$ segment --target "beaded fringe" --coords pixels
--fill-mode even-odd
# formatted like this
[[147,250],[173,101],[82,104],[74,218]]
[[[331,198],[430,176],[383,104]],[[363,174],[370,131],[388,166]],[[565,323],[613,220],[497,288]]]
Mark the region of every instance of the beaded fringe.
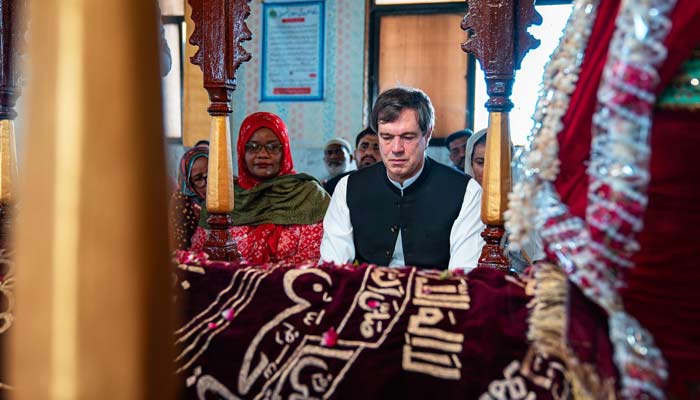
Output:
[[613,380],[602,381],[596,372],[594,366],[580,362],[566,343],[566,333],[568,321],[568,282],[565,272],[555,265],[547,263],[540,263],[535,274],[535,281],[534,300],[529,319],[528,337],[535,352],[560,359],[566,366],[567,372],[567,379],[572,386],[573,399],[617,399]]

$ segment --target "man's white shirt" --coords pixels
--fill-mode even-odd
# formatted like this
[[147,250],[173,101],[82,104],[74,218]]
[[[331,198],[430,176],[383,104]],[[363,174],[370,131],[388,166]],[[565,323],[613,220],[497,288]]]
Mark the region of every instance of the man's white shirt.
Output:
[[[484,228],[480,215],[481,203],[481,188],[474,179],[470,179],[467,186],[460,211],[452,226],[450,234],[450,254],[449,269],[464,268],[468,270],[476,267],[484,242],[480,234]],[[324,232],[320,250],[322,261],[329,261],[337,263],[352,262],[355,258],[355,249],[353,237],[353,229],[350,218],[350,213],[347,203],[347,185],[349,176],[345,176],[337,184],[323,222]],[[395,244],[394,253],[388,266],[401,266],[405,264],[400,230]],[[389,179],[401,192],[416,181],[423,169],[414,176],[406,180],[403,185]],[[440,199],[435,199],[438,207]]]

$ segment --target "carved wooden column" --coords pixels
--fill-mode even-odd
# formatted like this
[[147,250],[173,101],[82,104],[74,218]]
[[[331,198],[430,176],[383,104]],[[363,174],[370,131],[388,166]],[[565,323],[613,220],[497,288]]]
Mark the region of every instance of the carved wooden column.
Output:
[[505,270],[509,270],[509,263],[499,246],[505,232],[503,215],[508,206],[507,194],[511,191],[511,172],[510,167],[511,149],[509,119],[509,112],[514,107],[510,99],[516,70],[520,68],[520,64],[525,54],[530,50],[539,46],[539,40],[534,39],[527,31],[528,26],[542,23],[541,16],[535,11],[534,0],[468,0],[469,10],[462,22],[462,29],[469,33],[469,38],[462,46],[463,50],[473,54],[479,61],[484,72],[489,99],[486,104],[489,116],[485,157],[481,215],[486,227],[482,235],[486,243],[482,250],[478,266],[492,267]]
[[[7,355],[9,351],[9,330],[13,325],[15,314],[15,304],[14,287],[15,281],[14,254],[9,250],[9,237],[15,216],[14,203],[14,185],[17,173],[14,124],[17,114],[14,107],[21,93],[21,78],[18,58],[25,45],[23,40],[26,27],[21,18],[25,3],[25,0],[0,0],[0,305],[0,354]],[[9,386],[7,363],[3,362],[0,366],[0,399],[9,397]]]
[[241,42],[251,40],[251,34],[245,22],[250,13],[249,0],[187,0],[192,9],[192,18],[195,28],[190,39],[191,44],[200,48],[190,61],[201,68],[204,76],[204,87],[208,93],[211,103],[208,109],[211,118],[206,207],[210,215],[208,220],[211,230],[204,249],[214,260],[240,261],[240,255],[235,242],[227,230],[231,225],[230,213],[234,210],[234,198],[232,152],[229,118],[232,111],[231,104],[232,93],[236,86],[235,74],[240,65],[250,59],[251,55],[242,47]]
[[1,0],[0,5],[0,247],[5,247],[7,243],[7,237],[13,216],[13,186],[17,174],[14,123],[17,114],[14,108],[17,100],[21,93],[20,70],[18,63],[20,52],[24,45],[24,35],[27,26],[20,20],[20,14],[24,7],[24,0]]
[[30,27],[28,99],[25,137],[26,155],[18,197],[22,205],[16,226],[17,276],[16,280],[17,312],[12,332],[10,373],[13,399],[173,399],[172,300],[167,231],[167,203],[159,67],[158,28],[155,1],[135,0],[44,0],[28,2]]

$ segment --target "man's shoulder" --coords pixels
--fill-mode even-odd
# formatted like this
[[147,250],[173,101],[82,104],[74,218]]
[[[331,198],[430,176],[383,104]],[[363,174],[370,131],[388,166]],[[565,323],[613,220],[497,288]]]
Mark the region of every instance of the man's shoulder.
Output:
[[382,177],[381,171],[385,169],[382,162],[378,162],[374,164],[356,171],[349,176],[348,180],[360,180],[373,179],[377,177]]
[[463,175],[467,175],[465,171],[458,166],[453,164],[450,164],[449,167]]
[[334,182],[337,184],[342,178],[355,172],[357,171],[355,170],[351,170],[342,173],[329,180],[328,182]]
[[390,185],[385,183],[386,177],[386,171],[382,163],[380,162],[356,171],[347,177],[346,187],[346,191],[348,202],[357,203],[362,203],[366,201],[371,201],[377,198],[379,192],[384,192],[384,188],[391,189]]
[[350,170],[352,171],[347,171],[332,178],[327,181],[323,184],[324,189],[330,194],[332,195],[339,181],[344,177],[351,174],[352,173],[357,171],[354,170]]

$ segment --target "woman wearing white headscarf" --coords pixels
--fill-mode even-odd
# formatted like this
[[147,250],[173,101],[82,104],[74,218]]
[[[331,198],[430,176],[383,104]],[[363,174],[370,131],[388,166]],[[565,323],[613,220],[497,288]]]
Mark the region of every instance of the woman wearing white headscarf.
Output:
[[475,179],[479,185],[482,185],[483,177],[483,171],[486,141],[486,137],[487,129],[482,129],[471,136],[468,140],[466,146],[466,150],[465,173]]
[[[486,143],[486,137],[487,129],[482,129],[470,137],[466,145],[466,151],[465,172],[472,177],[481,185],[483,181],[483,173]],[[544,258],[544,254],[540,244],[540,239],[536,237],[520,251],[512,251],[507,249],[508,243],[507,232],[503,240],[502,246],[506,247],[505,254],[511,263],[511,267],[520,273],[533,262]]]

